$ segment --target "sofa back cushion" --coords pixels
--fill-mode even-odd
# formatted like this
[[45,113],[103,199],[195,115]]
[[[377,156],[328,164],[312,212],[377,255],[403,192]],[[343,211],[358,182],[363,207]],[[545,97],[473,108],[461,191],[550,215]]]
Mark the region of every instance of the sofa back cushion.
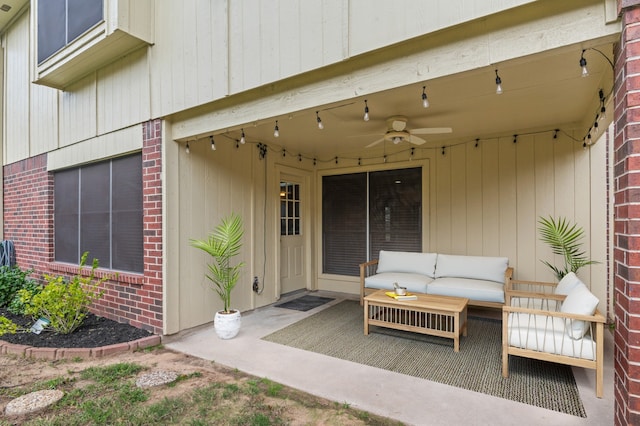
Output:
[[448,277],[475,279],[504,283],[505,279],[505,272],[508,266],[508,258],[504,257],[472,256],[459,255],[437,254],[435,278]]
[[380,250],[377,273],[392,272],[402,272],[420,274],[425,275],[434,279],[434,273],[437,253],[422,253],[412,252],[390,251]]

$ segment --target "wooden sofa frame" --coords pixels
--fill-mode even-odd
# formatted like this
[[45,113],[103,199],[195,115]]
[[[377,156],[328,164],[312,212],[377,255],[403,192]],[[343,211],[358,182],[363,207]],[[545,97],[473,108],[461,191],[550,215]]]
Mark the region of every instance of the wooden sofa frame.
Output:
[[[601,399],[603,395],[604,341],[604,330],[605,318],[598,310],[592,315],[581,315],[548,310],[511,306],[511,299],[517,297],[562,301],[566,296],[556,295],[543,292],[532,292],[508,290],[505,296],[506,305],[502,307],[503,315],[502,322],[503,326],[502,345],[502,374],[506,379],[509,374],[509,355],[513,355],[585,368],[594,369],[596,378],[596,396]],[[562,318],[568,320],[590,321],[590,331],[595,342],[595,360],[591,360],[510,346],[509,339],[508,316],[512,313],[518,313]],[[527,281],[514,281],[513,285],[536,286],[541,289],[551,289],[558,284]]]
[[[374,259],[360,264],[359,263],[360,273],[360,304],[363,305],[364,298],[369,292],[373,292],[378,289],[365,288],[365,278],[374,274],[378,263],[378,259]],[[503,304],[498,302],[494,302],[478,301],[469,299],[468,305],[472,306],[481,307],[500,309],[502,308]],[[508,267],[505,272],[505,299],[506,295],[507,284],[511,281],[513,274],[513,267]]]

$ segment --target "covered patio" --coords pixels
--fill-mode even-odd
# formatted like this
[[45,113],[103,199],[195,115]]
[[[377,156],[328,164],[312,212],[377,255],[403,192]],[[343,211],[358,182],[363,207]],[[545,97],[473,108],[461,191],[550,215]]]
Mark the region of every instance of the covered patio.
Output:
[[[261,340],[266,335],[347,299],[357,300],[356,296],[339,293],[319,291],[312,294],[335,299],[326,305],[304,312],[268,306],[244,314],[242,330],[236,338],[224,342],[219,340],[211,326],[201,326],[164,339],[166,347],[275,381],[334,401],[413,425],[447,425],[458,424],[527,425],[550,424],[575,425],[604,425],[613,423],[613,336],[608,331],[605,336],[605,367],[604,398],[596,398],[594,390],[595,379],[593,370],[572,368],[587,417],[582,418],[405,375]],[[299,297],[305,293],[298,293],[281,301]]]

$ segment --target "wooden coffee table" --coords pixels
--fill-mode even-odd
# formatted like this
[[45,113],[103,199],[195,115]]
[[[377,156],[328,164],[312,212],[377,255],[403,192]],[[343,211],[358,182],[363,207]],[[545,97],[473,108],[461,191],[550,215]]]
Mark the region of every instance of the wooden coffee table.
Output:
[[460,335],[467,336],[467,298],[421,294],[417,294],[418,300],[398,301],[386,295],[384,290],[378,290],[364,298],[364,334],[368,336],[371,325],[454,339],[454,351],[458,353]]

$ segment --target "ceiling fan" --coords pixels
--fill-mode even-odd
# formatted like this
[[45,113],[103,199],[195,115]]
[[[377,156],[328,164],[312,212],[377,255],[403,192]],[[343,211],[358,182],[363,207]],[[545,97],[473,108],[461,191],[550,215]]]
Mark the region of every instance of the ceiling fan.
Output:
[[373,142],[366,146],[368,148],[376,145],[386,140],[398,145],[400,142],[407,141],[416,145],[421,145],[427,142],[426,140],[415,135],[452,133],[452,128],[448,127],[436,128],[422,128],[410,130],[406,130],[407,121],[407,117],[403,116],[393,116],[386,119],[387,126],[387,130],[383,137]]

